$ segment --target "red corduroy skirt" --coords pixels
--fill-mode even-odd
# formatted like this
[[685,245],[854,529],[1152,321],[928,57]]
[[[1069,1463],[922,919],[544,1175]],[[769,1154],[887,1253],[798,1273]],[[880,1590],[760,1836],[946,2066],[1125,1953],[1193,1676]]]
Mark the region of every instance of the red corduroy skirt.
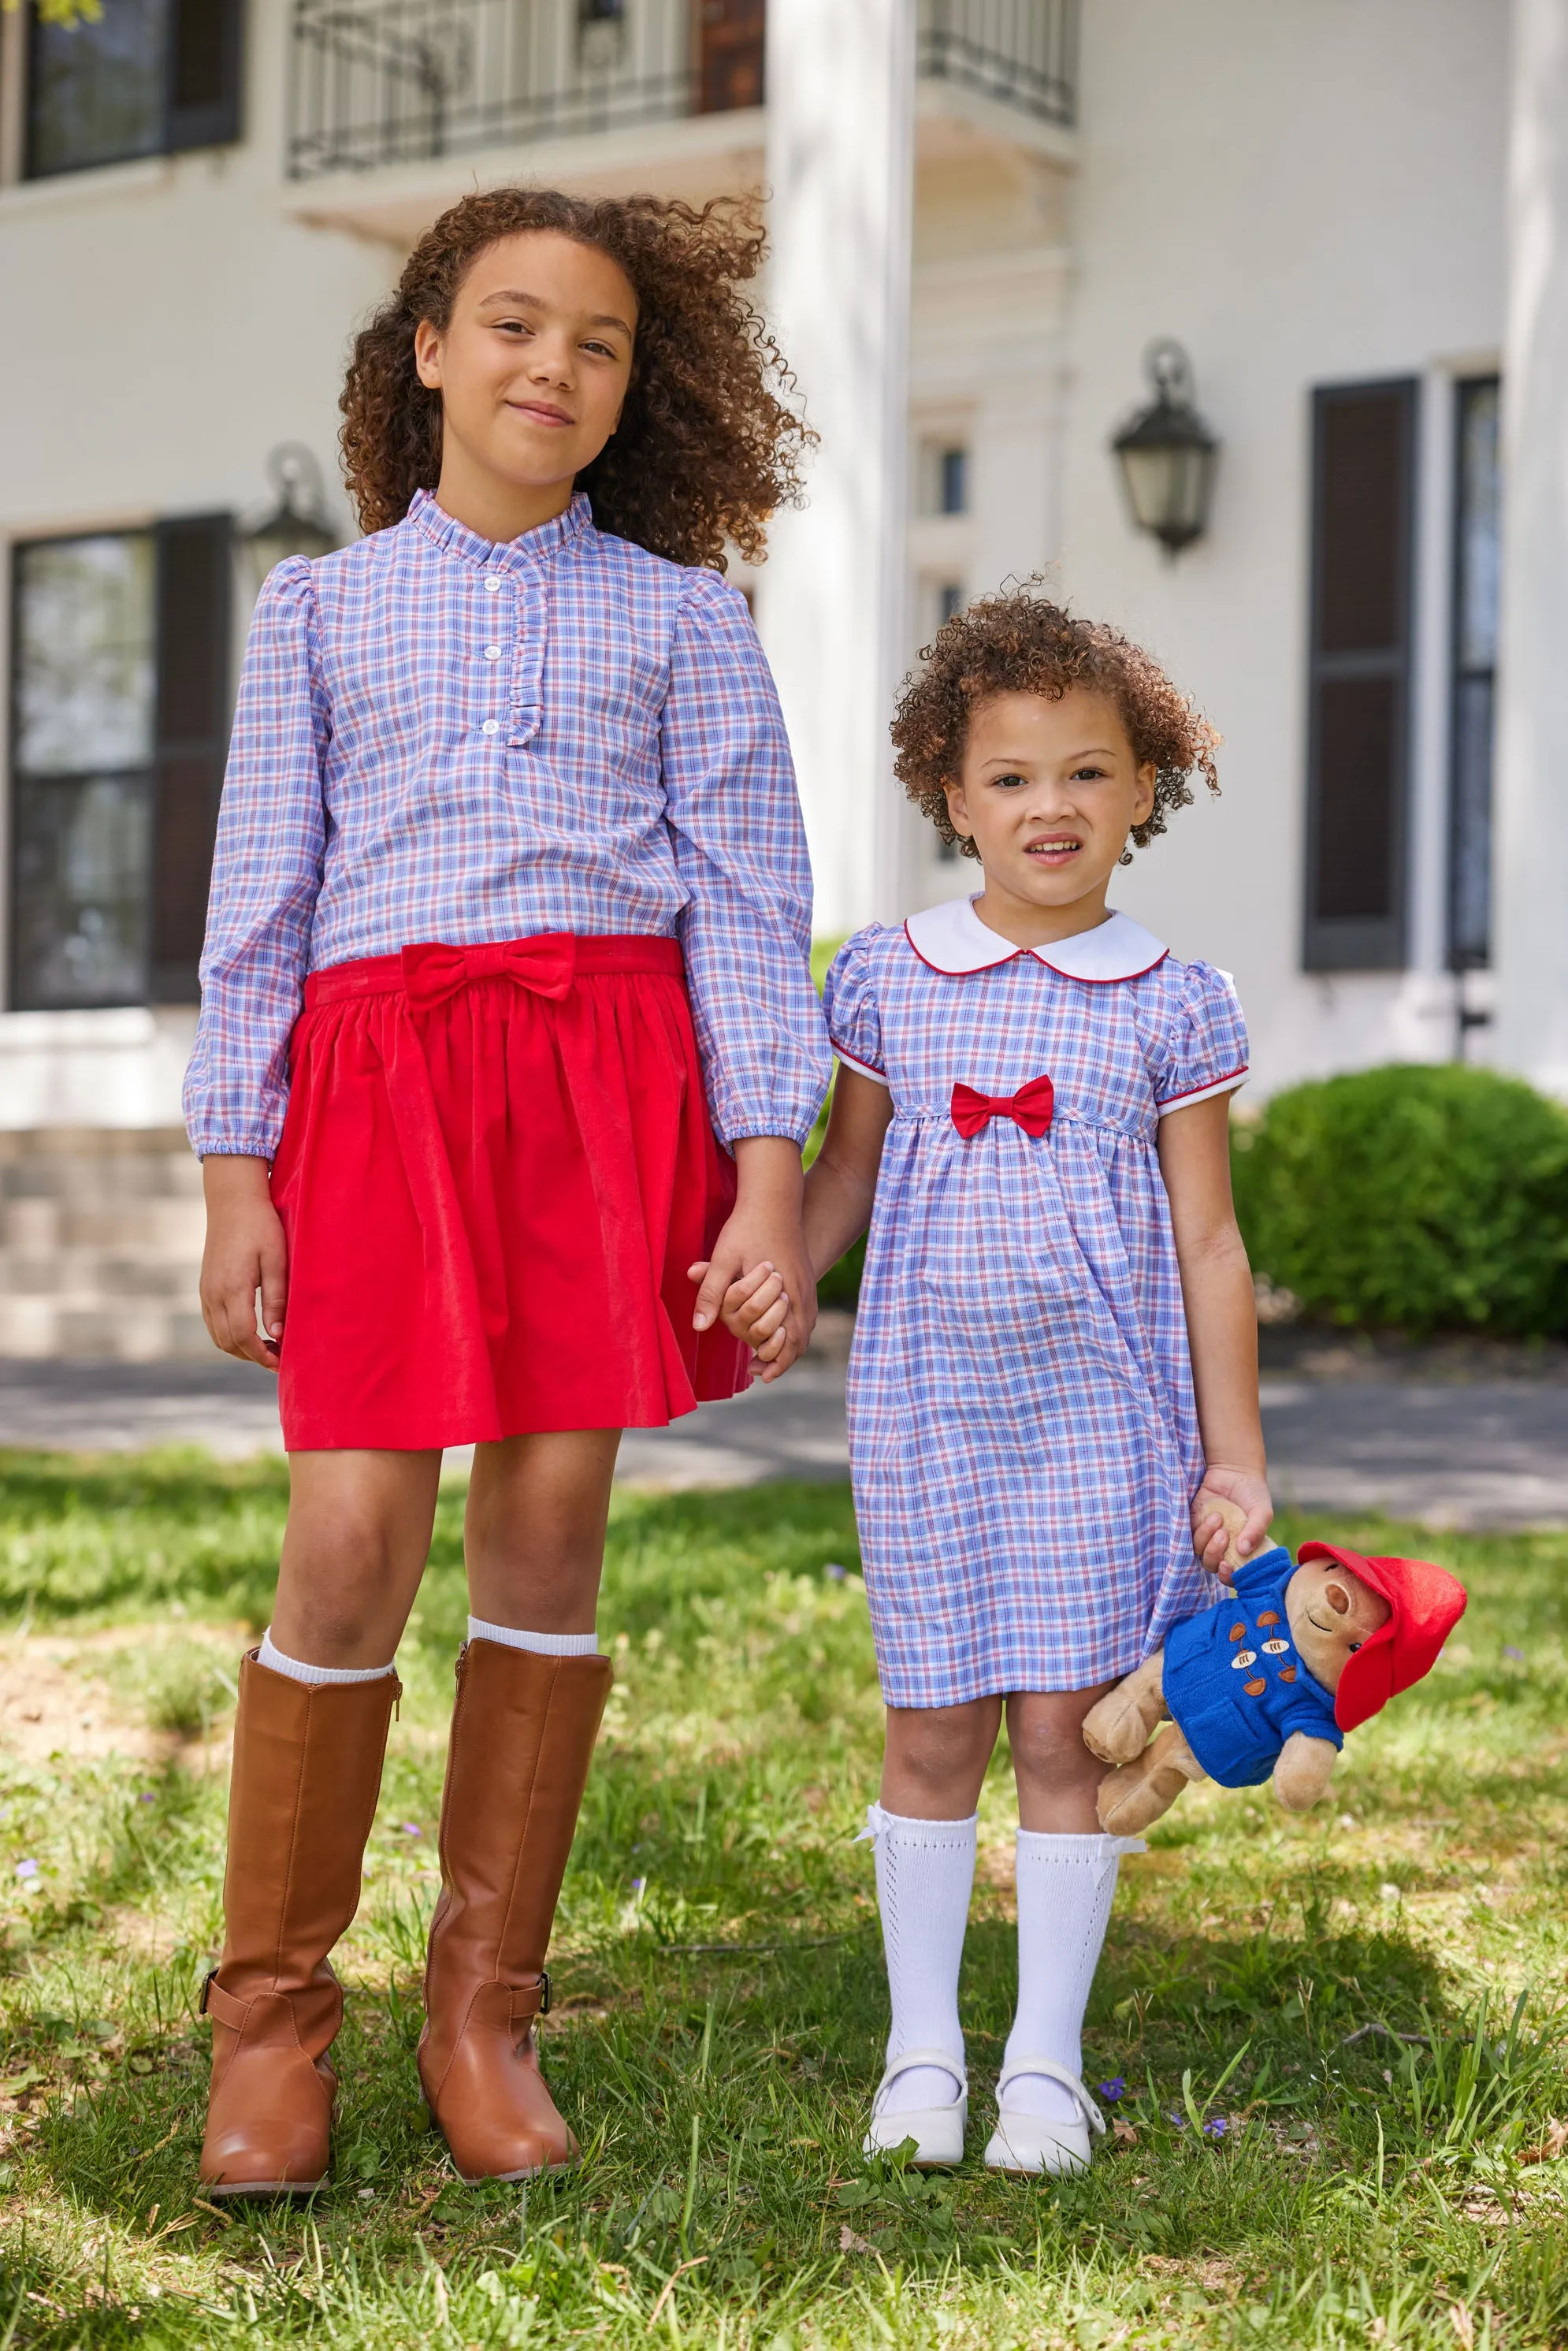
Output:
[[289,1248],[288,1292],[280,1361],[280,1411],[287,1449],[437,1447],[539,1431],[654,1426],[748,1384],[747,1353],[721,1329],[695,1334],[689,1264],[707,1255],[734,1198],[734,1172],[708,1122],[678,943],[659,937],[550,935],[480,947],[423,946],[312,974],[291,1043],[291,1095],[271,1186]]

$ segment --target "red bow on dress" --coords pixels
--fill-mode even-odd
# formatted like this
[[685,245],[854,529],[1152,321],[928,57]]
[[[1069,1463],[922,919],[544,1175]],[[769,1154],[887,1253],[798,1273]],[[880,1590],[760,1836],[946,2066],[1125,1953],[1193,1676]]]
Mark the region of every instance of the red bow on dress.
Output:
[[951,1099],[951,1114],[954,1125],[966,1140],[981,1132],[993,1117],[1008,1117],[1035,1140],[1046,1135],[1052,1123],[1054,1091],[1051,1076],[1043,1074],[1026,1083],[1013,1096],[988,1097],[960,1082],[954,1085]]
[[405,992],[412,1007],[427,1009],[444,1000],[476,979],[507,977],[534,993],[554,999],[564,998],[572,986],[575,969],[575,935],[570,933],[538,935],[517,940],[464,946],[430,943],[404,946],[401,956]]

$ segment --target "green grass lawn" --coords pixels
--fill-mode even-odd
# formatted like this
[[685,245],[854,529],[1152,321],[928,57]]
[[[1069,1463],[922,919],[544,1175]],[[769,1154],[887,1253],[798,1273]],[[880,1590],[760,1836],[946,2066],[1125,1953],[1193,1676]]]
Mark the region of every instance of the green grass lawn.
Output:
[[426,2125],[413,2065],[422,1927],[432,1903],[444,1718],[463,1614],[457,1495],[443,1503],[433,1568],[402,1658],[406,1681],[359,1920],[340,1961],[350,1986],[334,2183],[310,2210],[214,2211],[195,2192],[207,2038],[193,2001],[219,1935],[223,1734],[239,1635],[264,1623],[285,1501],[282,1471],[166,1456],[117,1465],[0,1458],[0,1672],[37,1749],[63,1688],[91,1687],[82,1710],[139,1752],[0,1761],[0,2351],[24,2345],[560,2346],[1071,2345],[1437,2346],[1568,2344],[1568,2159],[1530,2159],[1568,2137],[1563,2022],[1568,1537],[1466,1541],[1340,1521],[1332,1531],[1366,1548],[1426,1547],[1470,1583],[1473,1608],[1432,1680],[1352,1740],[1329,1802],[1297,1821],[1258,1794],[1190,1793],[1127,1866],[1089,2023],[1088,2079],[1122,2082],[1114,2138],[1079,2183],[993,2180],[978,2164],[1011,2000],[1010,1783],[999,1761],[988,1791],[963,1997],[974,2081],[970,2164],[936,2181],[864,2164],[857,2150],[885,2023],[870,1849],[851,1843],[875,1785],[881,1720],[848,1491],[821,1486],[617,1500],[602,1622],[620,1669],[551,1956],[560,2002],[544,2030],[550,2078],[587,2150],[579,2173],[524,2190],[462,2189]]

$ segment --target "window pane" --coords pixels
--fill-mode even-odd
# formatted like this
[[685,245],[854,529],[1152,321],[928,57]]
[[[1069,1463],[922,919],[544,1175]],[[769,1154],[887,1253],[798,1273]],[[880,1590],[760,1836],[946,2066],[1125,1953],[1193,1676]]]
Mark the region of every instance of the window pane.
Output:
[[148,881],[151,839],[151,786],[149,778],[122,776],[61,781],[17,780],[15,925],[17,1008],[26,1009],[141,1002],[145,999]]
[[28,172],[33,177],[162,152],[164,145],[169,0],[109,0],[97,21],[79,20],[70,27],[34,19],[30,26],[31,69]]
[[144,766],[152,757],[154,717],[154,555],[151,533],[37,543],[18,550],[16,765],[29,775],[64,775]]
[[1459,473],[1458,625],[1458,662],[1461,671],[1490,670],[1495,665],[1497,647],[1500,499],[1499,386],[1494,382],[1461,386]]

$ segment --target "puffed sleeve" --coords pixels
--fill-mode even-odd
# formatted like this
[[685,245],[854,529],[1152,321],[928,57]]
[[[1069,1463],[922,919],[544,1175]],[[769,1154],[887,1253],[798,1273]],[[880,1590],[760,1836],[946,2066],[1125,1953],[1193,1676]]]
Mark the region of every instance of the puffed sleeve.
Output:
[[811,874],[791,757],[773,682],[744,598],[712,572],[693,570],[685,588],[672,650],[662,737],[665,802],[677,870],[689,897],[679,922],[693,1013],[714,1128],[725,1145],[754,1136],[782,1136],[802,1144],[815,1122],[831,1071],[810,966]]
[[201,977],[202,999],[195,1044],[184,1082],[184,1116],[197,1155],[274,1157],[282,1130],[288,1092],[287,1046],[301,1004],[314,910],[321,884],[325,834],[322,770],[330,732],[329,700],[322,676],[316,599],[308,561],[297,556],[276,567],[264,584],[253,620],[240,682],[218,823]]
[[887,1085],[879,1013],[871,966],[870,947],[881,926],[872,925],[852,936],[839,951],[829,970],[824,989],[824,1008],[831,1043],[841,1063],[880,1084]]
[[1201,961],[1184,967],[1177,1002],[1155,1072],[1157,1110],[1161,1115],[1239,1087],[1248,1076],[1249,1047],[1244,1019],[1235,988],[1228,976]]

